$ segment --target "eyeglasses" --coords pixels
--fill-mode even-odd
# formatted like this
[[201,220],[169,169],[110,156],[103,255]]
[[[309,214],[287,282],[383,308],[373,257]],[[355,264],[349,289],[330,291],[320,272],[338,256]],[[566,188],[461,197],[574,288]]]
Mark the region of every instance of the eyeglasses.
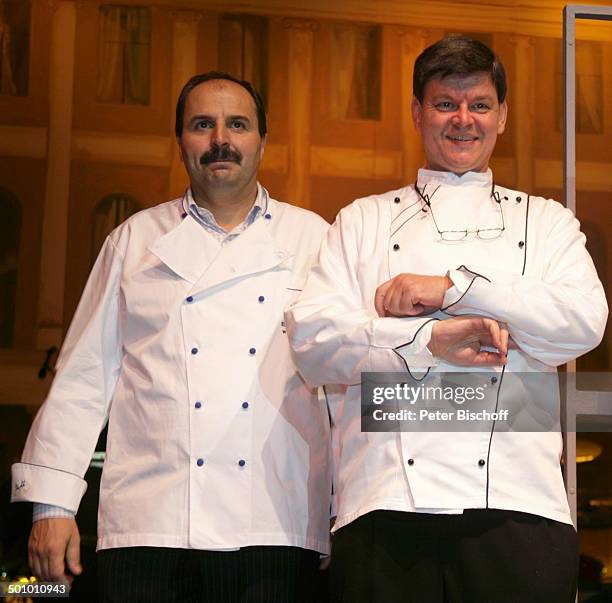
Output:
[[[439,187],[438,186],[430,196],[421,191],[415,182],[415,190],[426,205],[430,213],[436,229],[442,240],[454,242],[463,240],[473,233],[477,238],[484,240],[489,240],[497,238],[501,236],[505,229],[505,225],[503,212],[500,195],[495,190],[495,186],[493,183],[490,197],[494,198],[500,209],[501,219],[501,227],[491,228],[487,228],[472,230],[440,230],[436,221],[430,200],[435,194]],[[424,207],[422,211],[427,211]]]

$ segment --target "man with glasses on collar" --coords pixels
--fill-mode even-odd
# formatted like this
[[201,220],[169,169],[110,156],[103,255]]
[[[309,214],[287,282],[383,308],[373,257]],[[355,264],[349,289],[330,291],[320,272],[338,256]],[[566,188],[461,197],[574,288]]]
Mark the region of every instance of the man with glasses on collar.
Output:
[[36,502],[30,544],[30,568],[42,579],[67,581],[80,572],[78,530],[74,516],[86,486],[83,478],[100,432],[108,420],[107,448],[101,483],[97,546],[101,601],[311,602],[321,553],[328,553],[331,480],[329,465],[329,420],[326,407],[300,377],[292,360],[282,313],[302,287],[328,226],[318,215],[272,199],[256,179],[267,136],[264,103],[251,84],[224,73],[211,72],[193,77],[183,88],[176,107],[176,140],[191,183],[184,197],[137,213],[109,235],[94,267],[64,344],[53,386],[34,423],[20,463],[13,467],[13,500]]
[[414,70],[413,120],[421,136],[427,163],[408,187],[358,200],[341,211],[324,244],[303,293],[286,318],[298,366],[310,384],[343,384],[349,386],[344,400],[332,406],[337,514],[331,569],[333,600],[375,603],[569,603],[574,601],[578,560],[577,536],[571,522],[560,466],[562,439],[559,431],[503,433],[493,422],[484,430],[468,432],[362,432],[360,422],[360,384],[362,372],[401,371],[407,381],[441,372],[480,371],[488,383],[492,408],[505,395],[503,374],[535,372],[554,374],[555,367],[586,353],[601,341],[607,316],[607,301],[573,213],[556,202],[498,186],[488,165],[498,136],[504,131],[507,115],[505,71],[500,61],[485,44],[462,37],[449,37],[427,48],[417,59]]

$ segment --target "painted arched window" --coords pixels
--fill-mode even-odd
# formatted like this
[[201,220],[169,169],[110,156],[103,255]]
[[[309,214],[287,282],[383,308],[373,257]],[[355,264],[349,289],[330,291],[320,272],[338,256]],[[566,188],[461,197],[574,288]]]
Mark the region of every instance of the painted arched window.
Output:
[[91,260],[92,264],[95,260],[106,238],[111,231],[133,214],[142,209],[140,203],[132,197],[125,194],[120,193],[109,195],[100,200],[95,207],[93,217]]
[[16,196],[6,189],[0,188],[0,348],[12,347],[15,319],[18,257],[21,225],[21,206]]

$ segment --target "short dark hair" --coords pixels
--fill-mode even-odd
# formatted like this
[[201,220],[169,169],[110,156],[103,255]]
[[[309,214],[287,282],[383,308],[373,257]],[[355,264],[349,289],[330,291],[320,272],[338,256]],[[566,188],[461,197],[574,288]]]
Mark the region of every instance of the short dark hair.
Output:
[[505,69],[500,59],[491,49],[481,42],[464,36],[449,36],[428,47],[420,54],[415,63],[413,74],[413,92],[418,101],[422,104],[426,85],[432,78],[443,78],[454,75],[468,75],[478,72],[487,72],[490,76],[496,90],[499,103],[503,103],[506,97],[507,87]]
[[205,82],[215,80],[225,80],[233,82],[241,86],[248,92],[255,102],[258,124],[258,129],[259,133],[262,138],[267,134],[267,126],[265,109],[263,100],[261,96],[250,82],[238,78],[228,73],[216,71],[210,71],[205,73],[193,76],[183,87],[179,96],[176,107],[175,134],[177,138],[181,137],[183,129],[183,125],[185,105],[189,94],[195,87]]

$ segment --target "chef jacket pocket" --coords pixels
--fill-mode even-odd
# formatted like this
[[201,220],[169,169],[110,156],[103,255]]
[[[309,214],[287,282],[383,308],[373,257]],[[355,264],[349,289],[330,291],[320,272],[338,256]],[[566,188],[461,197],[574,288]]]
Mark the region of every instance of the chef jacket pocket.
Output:
[[284,290],[285,296],[285,310],[292,303],[296,300],[305,287],[307,276],[308,275],[301,274],[297,275],[293,275],[289,278],[287,282]]
[[300,274],[302,275],[292,275],[286,283],[284,288],[279,290],[281,294],[281,332],[286,335],[286,323],[284,319],[284,312],[296,301],[303,290],[306,282],[306,275]]

